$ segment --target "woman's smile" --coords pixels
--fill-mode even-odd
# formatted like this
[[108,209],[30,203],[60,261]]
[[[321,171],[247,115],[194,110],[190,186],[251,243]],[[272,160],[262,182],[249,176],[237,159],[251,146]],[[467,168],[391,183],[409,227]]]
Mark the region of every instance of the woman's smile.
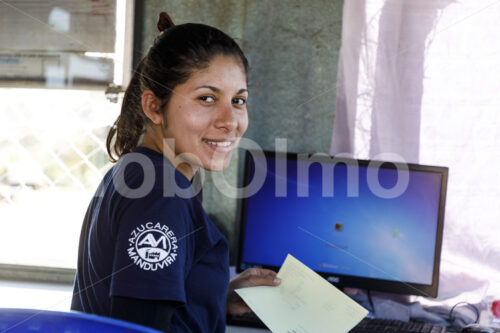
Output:
[[209,148],[215,151],[220,152],[231,152],[234,148],[235,139],[230,140],[226,140],[222,139],[223,140],[217,140],[203,139],[202,141],[209,146]]

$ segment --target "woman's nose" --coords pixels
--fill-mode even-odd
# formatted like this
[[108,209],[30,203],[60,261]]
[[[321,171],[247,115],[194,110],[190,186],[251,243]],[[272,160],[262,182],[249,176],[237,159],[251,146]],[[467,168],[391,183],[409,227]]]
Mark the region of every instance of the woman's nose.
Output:
[[233,130],[237,127],[237,120],[234,113],[234,108],[232,103],[223,103],[225,104],[220,104],[218,109],[217,116],[215,124],[217,128],[221,128],[229,132]]

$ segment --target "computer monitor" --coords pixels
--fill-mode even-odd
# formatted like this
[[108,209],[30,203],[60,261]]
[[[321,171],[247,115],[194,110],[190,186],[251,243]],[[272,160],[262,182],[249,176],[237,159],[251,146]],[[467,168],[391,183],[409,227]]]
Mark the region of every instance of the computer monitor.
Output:
[[278,271],[288,252],[338,287],[351,287],[377,291],[433,297],[437,297],[440,260],[448,169],[444,167],[331,157],[324,155],[310,155],[286,153],[246,151],[243,194],[240,203],[241,214],[239,248],[237,267],[239,272],[251,267],[269,268]]

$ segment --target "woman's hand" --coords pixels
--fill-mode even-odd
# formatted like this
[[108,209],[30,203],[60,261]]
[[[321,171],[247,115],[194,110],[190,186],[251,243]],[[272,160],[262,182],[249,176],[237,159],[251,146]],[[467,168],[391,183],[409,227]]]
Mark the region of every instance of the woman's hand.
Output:
[[249,268],[230,281],[227,300],[226,310],[228,314],[241,314],[251,312],[251,310],[243,300],[235,291],[235,289],[258,286],[276,286],[280,284],[280,279],[276,277],[276,272],[267,269]]

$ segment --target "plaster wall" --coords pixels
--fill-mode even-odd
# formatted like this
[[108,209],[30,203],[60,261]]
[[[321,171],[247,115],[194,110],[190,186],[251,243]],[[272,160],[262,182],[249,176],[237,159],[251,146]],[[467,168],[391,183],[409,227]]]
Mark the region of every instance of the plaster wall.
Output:
[[[340,46],[343,0],[315,0],[311,1],[287,0],[280,1],[238,0],[172,0],[168,1],[148,0],[144,3],[143,40],[141,52],[145,53],[157,35],[156,25],[158,14],[162,11],[168,11],[175,24],[195,22],[214,26],[227,33],[240,44],[250,63],[249,89],[250,95],[248,103],[250,123],[245,137],[255,140],[265,150],[275,150],[275,138],[287,138],[287,150],[291,152],[329,152],[334,117],[337,68]],[[236,199],[227,197],[214,184],[208,173],[203,190],[203,201],[207,212],[228,237],[232,250],[230,259],[234,262],[238,216]],[[230,186],[238,186],[244,153],[240,150],[240,154],[234,154],[232,164],[224,173],[225,178]]]

